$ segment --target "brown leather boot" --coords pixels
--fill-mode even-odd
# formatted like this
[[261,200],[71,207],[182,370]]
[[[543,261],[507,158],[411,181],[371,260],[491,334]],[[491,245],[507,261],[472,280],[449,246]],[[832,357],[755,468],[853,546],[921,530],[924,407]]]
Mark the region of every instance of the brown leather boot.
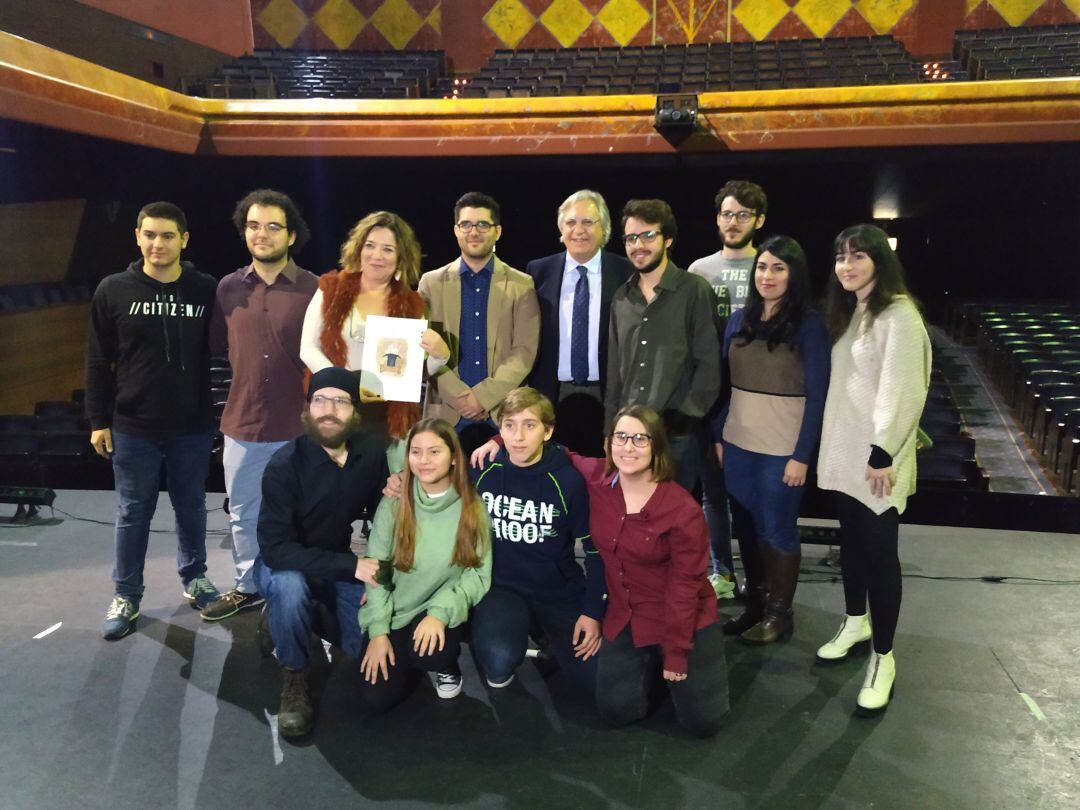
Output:
[[760,544],[753,540],[740,538],[739,542],[744,570],[745,595],[743,612],[739,616],[728,619],[722,623],[722,631],[727,635],[740,635],[761,621],[764,615],[765,597],[765,571],[761,557]]
[[770,588],[763,619],[740,636],[741,640],[752,645],[769,645],[793,632],[793,616],[792,603],[797,584],[801,561],[801,553],[788,554],[777,550],[763,543]]
[[296,671],[282,667],[283,687],[277,721],[279,734],[284,737],[293,737],[305,735],[311,731],[314,721],[314,711],[310,698],[307,679],[308,669]]

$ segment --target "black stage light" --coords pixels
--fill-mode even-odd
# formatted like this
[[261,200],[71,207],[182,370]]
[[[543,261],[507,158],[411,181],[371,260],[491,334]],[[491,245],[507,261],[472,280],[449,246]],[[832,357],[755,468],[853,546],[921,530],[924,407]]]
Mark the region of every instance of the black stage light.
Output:
[[654,127],[660,132],[691,129],[696,125],[698,112],[698,99],[696,94],[670,94],[657,96],[654,121]]
[[40,506],[52,506],[55,499],[55,493],[52,489],[11,486],[0,486],[0,503],[16,504],[17,508],[15,514],[9,517],[0,517],[0,524],[19,525],[29,525],[39,523],[38,515]]

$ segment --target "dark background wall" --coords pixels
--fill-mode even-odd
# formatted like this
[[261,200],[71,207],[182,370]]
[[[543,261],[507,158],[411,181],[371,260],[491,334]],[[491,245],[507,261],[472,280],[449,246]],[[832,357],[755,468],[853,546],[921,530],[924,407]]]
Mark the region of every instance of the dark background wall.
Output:
[[133,235],[135,213],[143,203],[164,198],[180,204],[190,218],[192,238],[186,255],[217,277],[247,261],[248,255],[228,220],[236,200],[252,188],[268,184],[294,195],[312,226],[314,239],[296,258],[317,273],[335,266],[339,246],[353,222],[377,207],[397,211],[415,226],[430,268],[449,260],[457,251],[451,227],[453,202],[467,190],[485,190],[503,205],[504,234],[498,253],[515,266],[559,250],[554,219],[558,203],[574,190],[588,186],[604,194],[615,214],[630,197],[661,197],[672,204],[681,228],[672,255],[682,265],[717,249],[712,196],[730,178],[752,179],[765,187],[771,200],[765,233],[789,233],[805,245],[819,287],[831,270],[831,240],[844,226],[884,216],[897,217],[880,223],[899,239],[899,250],[915,289],[936,318],[954,298],[1080,299],[1076,259],[1080,251],[1080,155],[1073,144],[1060,144],[772,153],[675,157],[549,158],[313,159],[188,157],[26,126],[0,122],[0,174],[8,179],[0,188],[0,204],[86,199],[67,273],[69,280],[97,279],[137,258]]

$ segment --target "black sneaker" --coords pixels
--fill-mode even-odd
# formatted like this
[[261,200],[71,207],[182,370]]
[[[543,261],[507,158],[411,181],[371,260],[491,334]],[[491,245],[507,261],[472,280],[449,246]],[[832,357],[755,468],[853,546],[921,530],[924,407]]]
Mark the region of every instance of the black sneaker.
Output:
[[202,610],[201,615],[202,619],[208,621],[218,621],[234,615],[240,611],[261,606],[265,603],[265,599],[258,593],[244,593],[233,589],[209,604]]
[[135,629],[136,621],[139,616],[139,602],[120,595],[116,595],[109,607],[102,625],[102,635],[105,640],[115,640],[124,637]]

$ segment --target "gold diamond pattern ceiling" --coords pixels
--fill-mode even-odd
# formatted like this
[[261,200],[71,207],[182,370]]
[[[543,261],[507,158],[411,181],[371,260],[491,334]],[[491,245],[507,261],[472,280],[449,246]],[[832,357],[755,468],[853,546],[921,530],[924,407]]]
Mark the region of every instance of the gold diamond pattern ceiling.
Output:
[[[917,0],[484,0],[459,5],[460,0],[251,0],[256,43],[259,47],[364,49],[442,49],[442,21],[456,14],[468,14],[469,20],[456,19],[456,36],[467,29],[470,46],[487,53],[492,48],[543,48],[818,37],[891,33],[902,38],[911,35]],[[963,28],[974,28],[1073,22],[1080,16],[1080,0],[965,0]]]
[[376,49],[436,48],[441,46],[442,2],[438,0],[252,0],[252,15],[255,26],[255,40],[258,47],[297,47],[321,49]]

